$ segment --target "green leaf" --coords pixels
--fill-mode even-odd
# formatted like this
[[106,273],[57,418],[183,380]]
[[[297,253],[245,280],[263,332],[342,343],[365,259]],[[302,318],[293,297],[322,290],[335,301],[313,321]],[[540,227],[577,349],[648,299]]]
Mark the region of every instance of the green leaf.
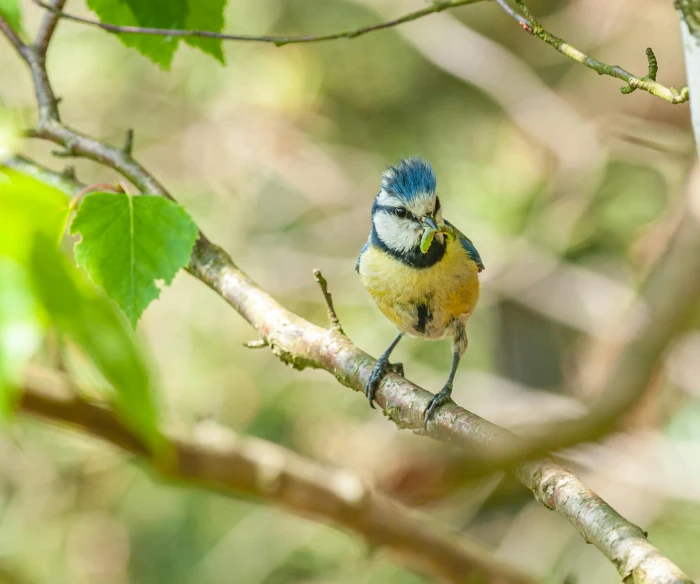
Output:
[[[188,30],[203,30],[221,33],[224,26],[224,11],[227,0],[188,0],[188,11],[185,26]],[[185,42],[211,55],[223,64],[225,64],[225,60],[223,52],[222,43],[221,39],[210,39],[198,37],[184,37]]]
[[37,234],[31,251],[29,264],[35,295],[42,304],[54,325],[61,331],[70,336],[91,359],[105,377],[116,389],[114,403],[127,425],[152,446],[157,446],[159,435],[148,367],[134,332],[116,307],[87,281],[82,275],[55,246],[55,242]]
[[21,13],[19,4],[19,0],[0,0],[0,14],[18,34],[22,35],[22,24]]
[[63,229],[68,210],[68,199],[60,191],[41,185],[32,179],[10,171],[0,172],[0,417],[5,418],[10,414],[27,361],[39,347],[43,332],[37,304],[32,293],[26,268],[35,234],[41,233],[56,247]]
[[34,234],[38,232],[58,243],[63,233],[68,213],[69,200],[63,192],[42,184],[31,178],[11,171],[0,171],[0,254],[12,258],[21,264],[26,264]]
[[[181,29],[185,27],[185,21],[187,10],[186,0],[87,0],[88,7],[95,12],[102,22],[125,26],[131,26]],[[155,35],[131,34],[115,34],[126,47],[133,47],[145,56],[164,69],[169,69],[179,42],[178,38]]]
[[[224,9],[227,0],[87,0],[88,7],[96,13],[102,22],[120,25],[169,29],[206,30],[221,32],[224,24]],[[169,69],[181,38],[170,37],[159,35],[131,34],[120,34],[115,34],[123,44],[136,49],[155,63],[165,69]],[[185,42],[211,55],[223,63],[224,59],[221,40],[192,37],[184,37]]]
[[37,306],[30,289],[26,272],[20,265],[6,257],[0,256],[0,418],[8,419],[18,395],[18,390],[28,361],[40,346],[43,331],[37,312]]
[[147,306],[159,296],[160,290],[155,281],[161,280],[168,286],[180,268],[187,265],[198,234],[197,227],[183,208],[175,203],[161,197],[105,193],[94,193],[84,198],[71,225],[71,233],[81,234],[81,241],[76,245],[75,252],[76,262],[87,270],[91,279],[105,291],[109,297],[116,301],[134,326]]
[[126,424],[150,445],[156,447],[160,444],[148,367],[143,352],[132,329],[117,307],[88,281],[79,269],[70,263],[58,248],[68,212],[68,199],[64,194],[29,177],[10,172],[0,173],[0,412],[7,412],[27,360],[36,348],[42,331],[42,322],[51,323],[77,343],[115,390],[114,402]]

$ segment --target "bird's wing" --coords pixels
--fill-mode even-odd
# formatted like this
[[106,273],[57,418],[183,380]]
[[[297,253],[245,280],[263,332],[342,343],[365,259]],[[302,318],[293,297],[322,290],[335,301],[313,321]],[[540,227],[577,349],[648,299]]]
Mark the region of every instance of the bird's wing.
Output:
[[483,271],[485,268],[479,253],[474,245],[469,238],[460,231],[453,225],[449,221],[445,220],[444,223],[453,228],[459,239],[460,243],[472,260],[476,263],[479,272]]
[[362,254],[367,250],[370,244],[369,242],[370,241],[366,242],[361,251],[357,259],[355,267],[355,269],[359,274],[359,270],[361,258]]

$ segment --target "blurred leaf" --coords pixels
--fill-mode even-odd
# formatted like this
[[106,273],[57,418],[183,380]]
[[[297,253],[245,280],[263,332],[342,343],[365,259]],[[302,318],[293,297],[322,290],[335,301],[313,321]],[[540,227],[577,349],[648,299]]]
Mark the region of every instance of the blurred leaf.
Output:
[[[189,30],[202,30],[216,32],[222,32],[224,24],[224,10],[227,0],[188,0],[188,11],[185,23],[185,28]],[[184,41],[190,45],[199,49],[211,55],[223,64],[225,63],[221,40],[196,37],[185,37]]]
[[[112,24],[143,27],[174,29],[202,29],[220,33],[224,23],[223,12],[226,0],[87,0],[88,5],[98,16],[101,21]],[[164,69],[169,69],[181,38],[158,35],[130,34],[116,34],[120,41],[128,47],[133,47]],[[186,42],[213,56],[223,64],[224,59],[220,39],[185,38]]]
[[152,196],[133,196],[125,194],[96,193],[85,197],[71,225],[71,233],[80,233],[82,239],[75,247],[75,254],[78,264],[84,267],[93,281],[101,287],[124,311],[134,327],[148,304],[159,296],[160,290],[156,284],[156,280],[163,280],[168,286],[179,269],[187,264],[198,233],[196,225],[182,207],[164,198]]
[[156,412],[152,396],[148,367],[134,333],[116,307],[89,283],[56,247],[53,241],[38,234],[31,251],[30,266],[35,292],[56,327],[70,336],[91,359],[110,383],[116,388],[115,405],[129,427],[153,446],[158,438]]
[[19,265],[8,258],[0,256],[0,417],[8,418],[17,395],[17,388],[21,382],[25,367],[29,359],[39,347],[42,336],[42,328],[37,313],[37,307],[30,290],[25,271]]
[[0,16],[4,17],[12,28],[21,35],[23,31],[22,30],[21,14],[19,0],[0,0]]
[[56,244],[61,236],[68,213],[68,198],[60,191],[39,183],[33,179],[13,172],[0,172],[0,231],[0,255],[9,256],[24,265],[27,260],[33,235],[36,231],[51,239]]
[[81,275],[58,248],[68,211],[68,198],[61,192],[25,176],[9,172],[0,175],[0,304],[0,410],[6,411],[11,402],[7,388],[18,382],[24,364],[37,345],[40,331],[37,308],[42,306],[52,323],[72,338],[91,359],[103,375],[116,389],[115,404],[127,424],[150,444],[154,444],[157,436],[155,408],[152,399],[148,368],[134,333],[117,308]]
[[37,312],[37,304],[32,294],[26,270],[32,243],[36,233],[41,233],[55,248],[62,232],[68,210],[68,198],[59,191],[42,185],[27,177],[9,171],[0,173],[0,270],[0,416],[6,417],[10,412],[25,365],[40,344],[42,329]]

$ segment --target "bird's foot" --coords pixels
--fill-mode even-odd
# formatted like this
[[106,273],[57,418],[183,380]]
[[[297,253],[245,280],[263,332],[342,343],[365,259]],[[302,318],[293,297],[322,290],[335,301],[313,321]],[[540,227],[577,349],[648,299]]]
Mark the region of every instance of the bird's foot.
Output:
[[387,373],[392,372],[404,376],[404,368],[402,363],[391,364],[388,360],[380,357],[377,361],[368,381],[365,388],[365,393],[369,401],[370,406],[374,409],[374,398],[382,380]]
[[451,397],[452,387],[446,386],[430,400],[424,412],[424,424],[426,431],[429,422],[435,415],[438,409],[443,405],[451,401]]

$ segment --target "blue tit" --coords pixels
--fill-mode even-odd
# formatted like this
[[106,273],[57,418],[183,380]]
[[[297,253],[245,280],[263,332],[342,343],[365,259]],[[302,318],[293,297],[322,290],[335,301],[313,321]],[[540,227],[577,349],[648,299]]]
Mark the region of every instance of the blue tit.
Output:
[[[401,159],[395,166],[389,166],[383,175],[379,194],[375,198],[371,211],[372,229],[356,263],[356,268],[364,285],[385,316],[398,327],[399,333],[379,359],[366,386],[366,394],[372,407],[375,394],[384,375],[397,368],[389,363],[390,354],[405,334],[436,341],[451,336],[453,357],[450,371],[443,389],[431,399],[423,414],[426,425],[440,406],[450,401],[454,378],[461,358],[468,346],[466,324],[474,310],[480,295],[479,274],[484,268],[480,255],[471,241],[443,218],[441,204],[436,192],[436,180],[432,167],[420,158]],[[423,236],[428,229],[435,235],[427,247]]]

